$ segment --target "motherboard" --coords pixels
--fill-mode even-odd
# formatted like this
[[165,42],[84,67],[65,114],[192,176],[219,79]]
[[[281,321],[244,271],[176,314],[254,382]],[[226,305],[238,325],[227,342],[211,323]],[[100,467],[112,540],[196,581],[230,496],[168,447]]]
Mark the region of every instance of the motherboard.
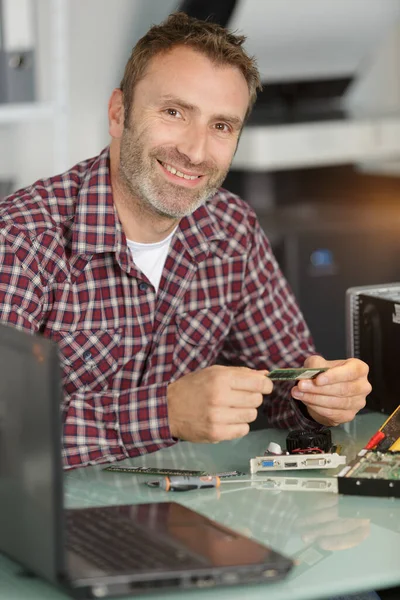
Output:
[[339,493],[356,495],[379,496],[387,496],[400,497],[400,452],[383,452],[363,449],[359,453],[356,458],[338,474],[338,489]]

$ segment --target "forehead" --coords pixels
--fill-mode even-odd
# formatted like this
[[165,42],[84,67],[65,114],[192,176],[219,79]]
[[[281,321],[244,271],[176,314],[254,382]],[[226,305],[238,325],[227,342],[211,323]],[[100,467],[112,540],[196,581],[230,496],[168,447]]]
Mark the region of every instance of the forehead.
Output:
[[246,80],[240,70],[236,66],[215,64],[205,55],[189,47],[179,46],[167,52],[158,54],[150,60],[143,78],[138,82],[136,92],[140,91],[143,101],[151,103],[164,96],[171,96],[178,97],[196,106],[205,111],[209,110],[213,112],[226,111],[233,112],[243,119],[249,103],[249,92]]

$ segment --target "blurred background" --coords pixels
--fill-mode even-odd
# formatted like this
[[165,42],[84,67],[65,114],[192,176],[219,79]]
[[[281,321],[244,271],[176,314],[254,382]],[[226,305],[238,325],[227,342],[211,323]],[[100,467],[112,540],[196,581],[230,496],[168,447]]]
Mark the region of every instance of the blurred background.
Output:
[[77,162],[97,154],[108,143],[107,102],[112,89],[118,86],[131,48],[153,23],[158,23],[177,7],[199,18],[207,17],[246,35],[248,51],[257,57],[264,87],[242,136],[235,159],[224,186],[243,197],[256,211],[309,324],[319,351],[329,358],[345,356],[345,290],[352,286],[400,281],[400,0],[181,0],[0,0],[0,198],[32,181],[64,171]]

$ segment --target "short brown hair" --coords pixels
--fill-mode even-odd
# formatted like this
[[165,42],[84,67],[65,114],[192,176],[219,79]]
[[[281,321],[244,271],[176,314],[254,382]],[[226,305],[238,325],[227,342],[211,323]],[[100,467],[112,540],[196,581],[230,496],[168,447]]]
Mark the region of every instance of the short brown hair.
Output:
[[248,55],[242,46],[247,37],[232,33],[218,24],[208,21],[203,21],[189,16],[182,12],[172,13],[162,24],[152,26],[149,30],[136,44],[126,65],[124,75],[120,85],[124,98],[125,126],[128,126],[135,85],[143,76],[150,60],[159,53],[166,52],[177,46],[186,45],[204,54],[217,65],[228,65],[238,68],[246,79],[250,96],[246,119],[250,113],[256,99],[257,91],[262,89],[260,78],[255,58]]

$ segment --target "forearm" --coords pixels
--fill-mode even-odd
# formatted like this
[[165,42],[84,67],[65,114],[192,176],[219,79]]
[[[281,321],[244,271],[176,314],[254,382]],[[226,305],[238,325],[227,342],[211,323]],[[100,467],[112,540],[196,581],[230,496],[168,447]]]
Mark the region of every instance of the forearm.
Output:
[[64,397],[63,406],[63,460],[65,468],[69,468],[124,459],[155,451],[175,443],[169,431],[166,396],[166,386],[152,385],[125,391],[119,394],[108,391],[103,393],[83,392]]

